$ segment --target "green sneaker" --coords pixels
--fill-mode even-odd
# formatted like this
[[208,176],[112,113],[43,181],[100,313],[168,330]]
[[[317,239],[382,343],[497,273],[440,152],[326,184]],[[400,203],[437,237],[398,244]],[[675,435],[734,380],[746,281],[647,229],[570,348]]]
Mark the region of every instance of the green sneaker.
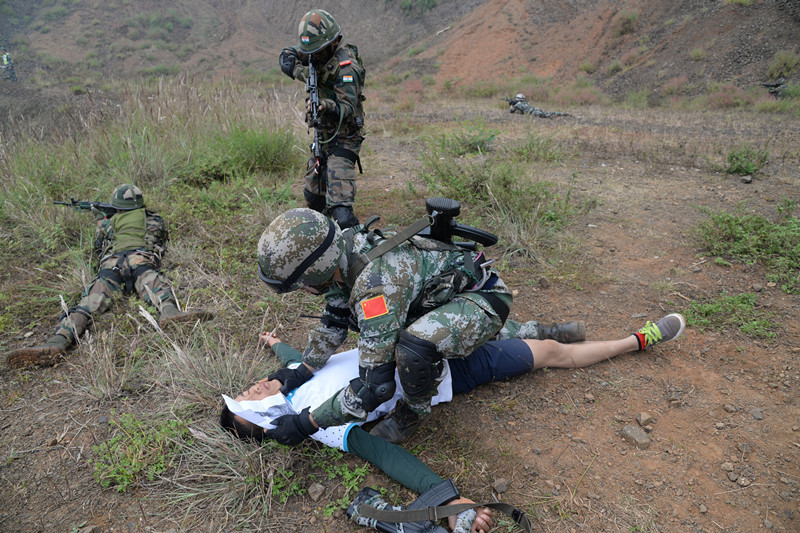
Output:
[[675,339],[683,333],[685,326],[685,320],[683,316],[677,313],[673,313],[660,319],[655,323],[647,322],[635,335],[639,343],[639,349],[642,350],[651,345]]

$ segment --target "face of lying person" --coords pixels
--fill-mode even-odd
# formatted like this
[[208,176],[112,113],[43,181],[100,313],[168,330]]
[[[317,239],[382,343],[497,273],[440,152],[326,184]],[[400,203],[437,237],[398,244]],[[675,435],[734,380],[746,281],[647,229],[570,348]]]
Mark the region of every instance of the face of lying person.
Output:
[[238,402],[245,401],[257,401],[277,394],[280,392],[281,382],[277,380],[269,380],[268,378],[258,382],[238,396],[234,400]]

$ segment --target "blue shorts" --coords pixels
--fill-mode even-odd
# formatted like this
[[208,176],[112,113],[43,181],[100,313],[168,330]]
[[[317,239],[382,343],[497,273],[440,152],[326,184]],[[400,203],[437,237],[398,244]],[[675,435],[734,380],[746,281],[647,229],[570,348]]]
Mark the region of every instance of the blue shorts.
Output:
[[489,341],[464,358],[447,360],[452,374],[453,390],[454,394],[466,393],[483,384],[496,381],[526,373],[532,371],[534,367],[534,358],[529,346],[521,339],[511,339],[500,341]]

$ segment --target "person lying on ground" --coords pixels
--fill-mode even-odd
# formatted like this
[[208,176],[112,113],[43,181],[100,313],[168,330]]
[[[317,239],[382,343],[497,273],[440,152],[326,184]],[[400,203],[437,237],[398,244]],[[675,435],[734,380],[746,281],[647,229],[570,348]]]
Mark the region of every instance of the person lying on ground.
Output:
[[[250,439],[258,442],[296,431],[304,431],[323,444],[353,453],[378,467],[391,478],[418,494],[423,494],[442,479],[415,457],[397,445],[386,442],[364,431],[358,422],[320,429],[315,426],[308,412],[329,398],[331,390],[338,390],[358,375],[358,354],[356,349],[334,355],[310,380],[283,396],[280,381],[264,379],[233,399],[227,398],[220,419],[221,426],[241,439]],[[677,338],[685,329],[685,319],[679,314],[670,314],[653,323],[649,322],[634,334],[618,340],[579,342],[566,345],[553,340],[523,339],[510,339],[488,342],[464,358],[445,360],[445,366],[433,404],[450,401],[454,395],[468,392],[480,385],[523,374],[541,368],[580,368]],[[292,366],[302,363],[302,354],[270,334],[262,334],[260,339],[269,345],[284,365]],[[279,399],[282,410],[294,413],[269,419],[250,409],[256,402],[275,397]],[[392,410],[394,404],[403,394],[397,377],[398,389],[394,397],[377,408],[366,421],[375,420]],[[274,427],[285,426],[282,431],[276,432]]]

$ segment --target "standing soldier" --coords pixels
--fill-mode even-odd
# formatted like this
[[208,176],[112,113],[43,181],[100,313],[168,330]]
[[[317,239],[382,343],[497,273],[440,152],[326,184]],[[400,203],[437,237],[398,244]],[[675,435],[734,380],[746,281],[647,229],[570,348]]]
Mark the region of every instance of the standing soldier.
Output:
[[131,294],[135,291],[145,302],[157,308],[160,313],[160,325],[164,326],[170,322],[205,320],[212,318],[212,313],[207,311],[181,312],[168,279],[159,270],[168,240],[167,227],[160,215],[145,208],[142,192],[138,187],[128,184],[117,186],[112,195],[111,204],[118,212],[112,216],[104,216],[103,212],[93,209],[98,217],[93,253],[99,262],[97,275],[85,290],[78,305],[71,308],[61,320],[56,331],[43,345],[20,349],[10,352],[7,357],[8,366],[21,366],[27,364],[50,366],[56,363],[81,334],[85,331],[93,316],[108,311],[115,293]]
[[[500,333],[512,303],[511,293],[483,256],[448,242],[415,236],[405,240],[359,226],[342,231],[323,215],[308,209],[293,209],[275,218],[261,236],[258,249],[259,278],[278,294],[301,289],[318,294],[325,292],[326,307],[318,327],[311,332],[300,367],[279,369],[269,377],[281,381],[285,393],[307,382],[344,342],[350,323],[358,329],[359,377],[309,414],[308,410],[281,418],[276,429],[267,432],[267,436],[285,444],[297,443],[323,428],[365,419],[367,414],[392,397],[396,389],[394,376],[397,369],[404,393],[392,414],[370,432],[394,444],[410,436],[427,416],[443,370],[443,358],[461,358]],[[513,332],[532,338],[558,338],[564,342],[581,341],[585,336],[584,324],[575,322],[538,329],[535,322]]]
[[365,72],[356,47],[342,42],[340,27],[330,14],[322,10],[312,10],[303,17],[299,26],[300,46],[284,48],[279,57],[281,71],[290,77],[305,82],[309,79],[309,60],[317,73],[317,87],[319,98],[318,123],[314,124],[311,109],[307,109],[306,119],[309,126],[319,128],[319,158],[314,156],[314,145],[305,178],[304,194],[308,207],[329,216],[343,229],[359,224],[352,210],[356,193],[356,163],[361,171],[359,155],[364,133],[363,87]]

